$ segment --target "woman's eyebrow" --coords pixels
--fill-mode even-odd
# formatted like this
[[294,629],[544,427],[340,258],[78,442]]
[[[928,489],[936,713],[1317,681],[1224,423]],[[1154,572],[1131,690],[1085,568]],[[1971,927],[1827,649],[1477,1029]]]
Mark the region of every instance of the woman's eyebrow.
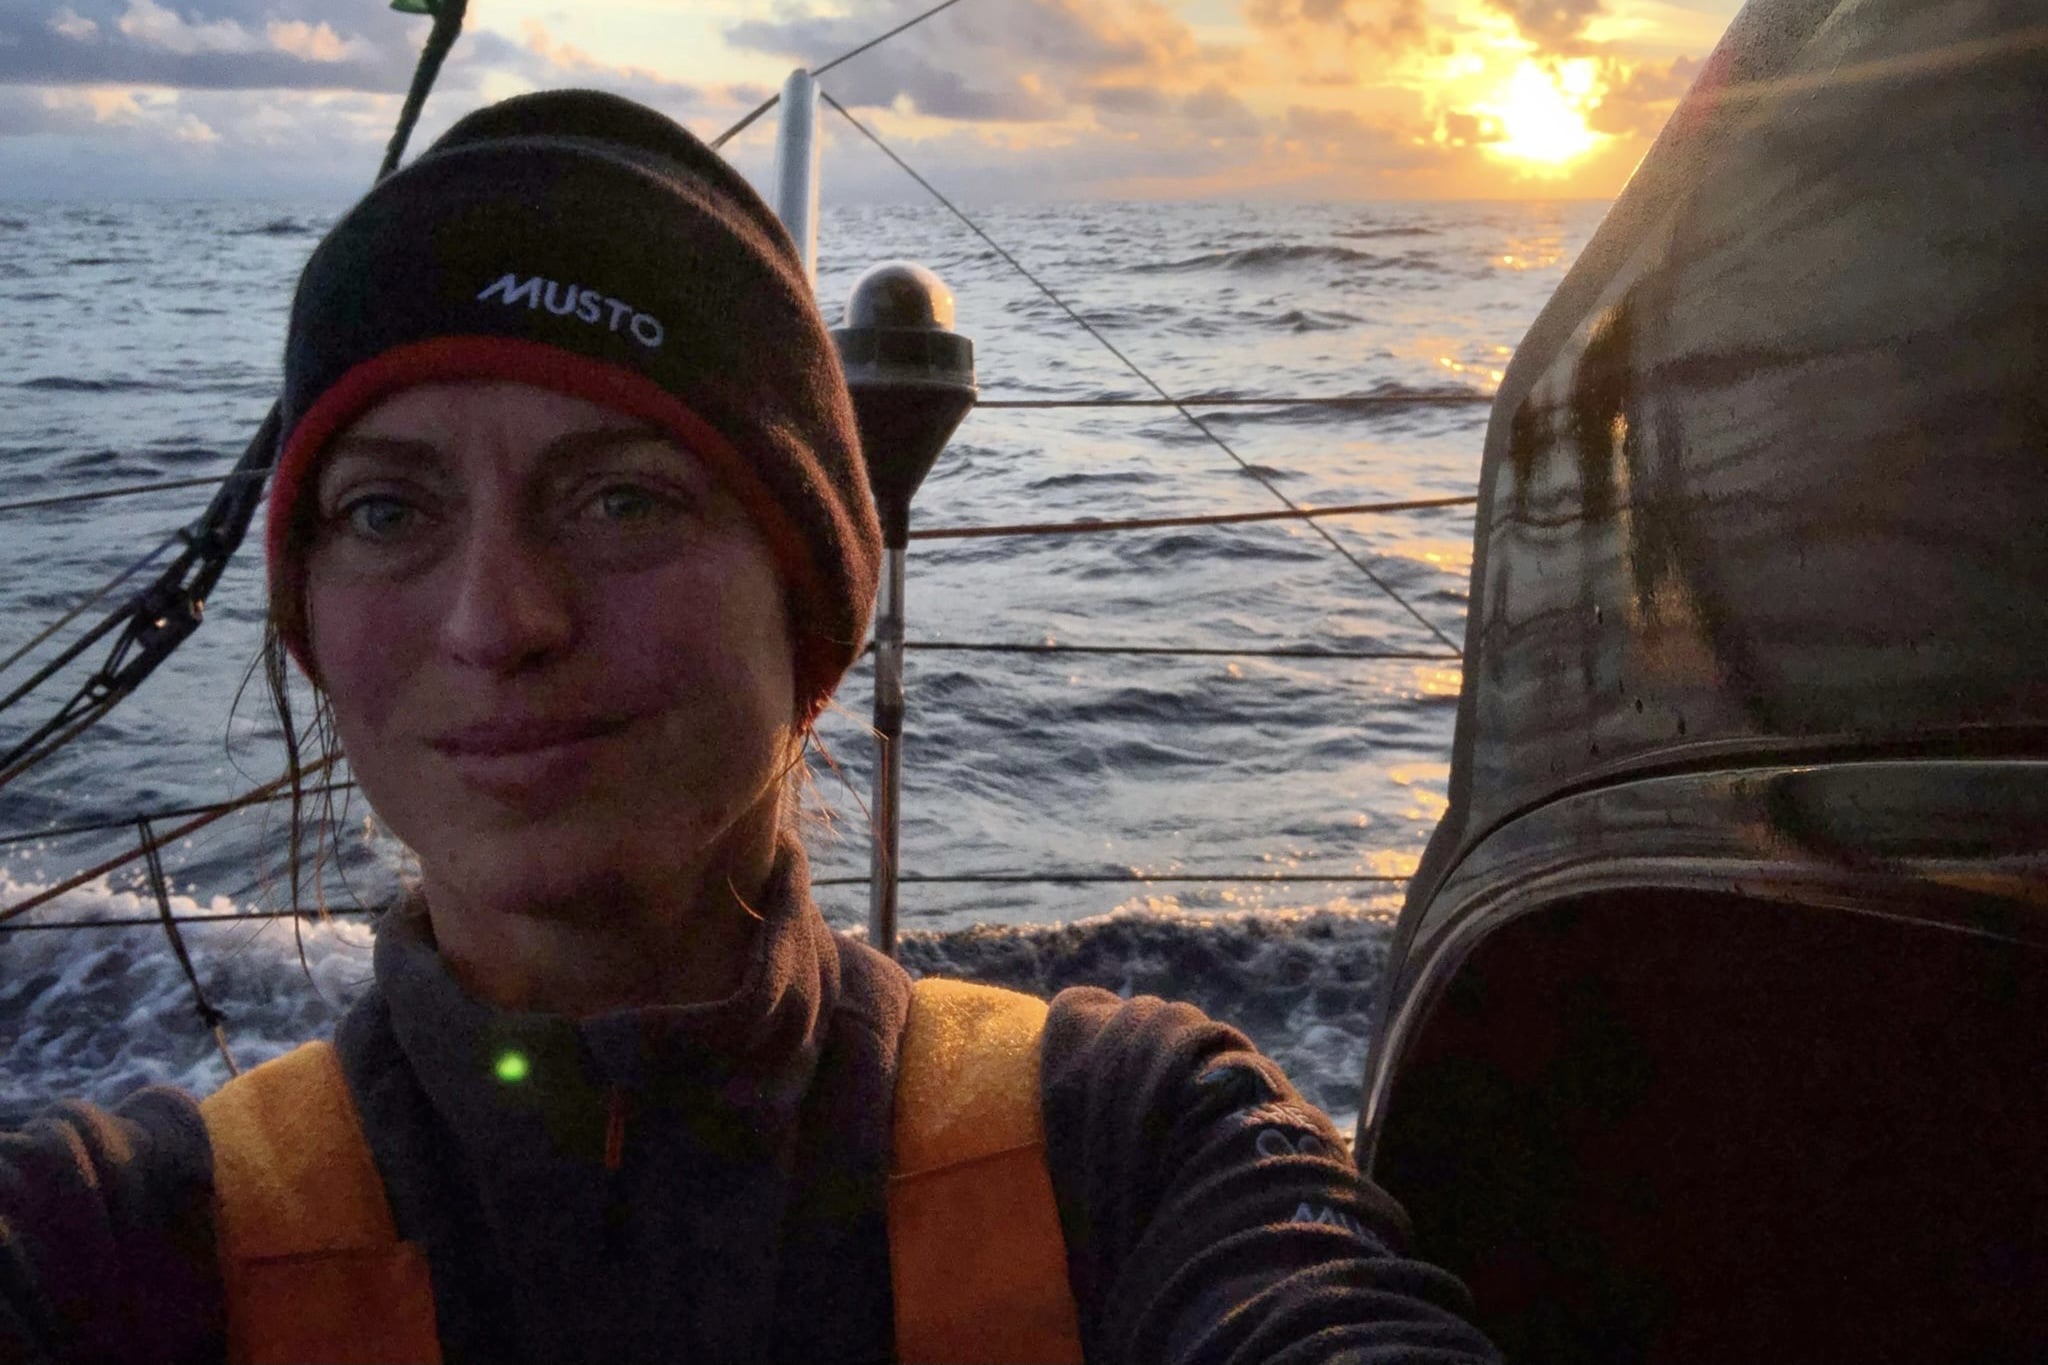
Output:
[[[677,444],[667,432],[650,425],[600,427],[565,433],[546,443],[538,453],[531,468],[536,472],[569,475],[586,463],[625,448],[652,443],[665,447],[677,460],[694,467],[695,457]],[[320,474],[323,482],[354,459],[373,463],[398,462],[427,475],[446,472],[449,457],[437,442],[420,438],[361,433],[339,435],[328,449]]]
[[442,458],[441,451],[434,442],[423,439],[352,433],[344,433],[333,440],[326,453],[329,461],[348,455],[378,458],[397,458],[438,463]]
[[653,442],[674,447],[674,441],[667,433],[650,424],[628,427],[609,427],[566,433],[548,442],[541,452],[542,462],[570,461],[600,456],[622,448]]
[[353,465],[366,465],[374,471],[397,465],[436,477],[446,468],[445,456],[436,444],[427,440],[368,434],[344,434],[335,438],[321,457],[313,485],[323,497],[336,483],[339,473],[346,472]]

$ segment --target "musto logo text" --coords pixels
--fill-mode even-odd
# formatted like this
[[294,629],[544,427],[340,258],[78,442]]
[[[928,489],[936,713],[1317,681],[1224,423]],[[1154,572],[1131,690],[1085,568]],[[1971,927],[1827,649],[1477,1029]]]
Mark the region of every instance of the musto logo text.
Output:
[[623,326],[636,341],[651,349],[660,347],[665,334],[661,321],[621,300],[609,298],[595,290],[535,276],[522,281],[516,273],[507,273],[478,293],[477,301],[497,300],[511,306],[524,302],[531,309],[545,308],[555,315],[574,316],[586,323],[608,326],[608,330],[615,333]]

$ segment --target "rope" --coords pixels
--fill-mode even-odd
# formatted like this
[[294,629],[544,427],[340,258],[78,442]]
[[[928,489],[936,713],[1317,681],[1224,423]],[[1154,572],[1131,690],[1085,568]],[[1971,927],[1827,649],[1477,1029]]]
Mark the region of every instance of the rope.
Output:
[[206,997],[170,906],[167,886],[150,823],[145,816],[135,821],[142,840],[148,876],[158,904],[160,919],[171,945],[192,989],[196,1011],[203,1024],[211,1033],[231,1075],[239,1075],[240,1071],[228,1046],[224,1031],[225,1015],[210,1003]]
[[[1174,408],[1238,465],[1242,471],[1256,479],[1289,510],[1300,514],[1302,509],[1265,474],[1240,455],[1178,400],[1027,268],[826,91],[820,90],[818,95],[980,239],[1040,291],[1156,394],[1163,404]],[[1322,527],[1312,521],[1308,524],[1338,553],[1409,614],[1448,649],[1456,651],[1459,646]]]
[[[268,799],[291,782],[290,774],[254,789],[233,801],[225,803],[153,840],[146,840],[143,846],[122,853],[11,906],[0,908],[1,925],[150,853],[153,848],[175,841],[210,825],[232,812]],[[324,772],[338,760],[329,756],[305,769],[308,776]]]
[[5,786],[55,754],[106,716],[120,700],[120,696],[109,696],[90,703],[76,718],[65,716],[56,728],[46,727],[41,735],[21,744],[0,759],[0,786]]
[[[90,596],[80,602],[63,616],[0,662],[0,674],[5,672],[83,613],[102,600],[123,583],[158,559],[183,540],[184,534],[181,530],[173,533],[156,549],[118,574]],[[58,663],[58,667],[77,655],[75,651]],[[0,709],[4,709],[5,703],[0,703]]]
[[[808,72],[814,78],[820,76],[956,4],[960,0],[943,0],[939,4],[921,13],[883,34],[862,44]],[[717,150],[776,106],[781,98],[777,92],[708,144],[712,150]]]
[[[253,805],[289,799],[289,793],[279,790],[257,800],[232,798],[225,802],[155,811],[148,814],[98,820],[0,837],[0,847],[17,845],[131,828],[139,818],[160,821],[216,813],[228,813]],[[355,789],[356,783],[347,781],[305,788],[305,796]]]
[[[55,659],[48,662],[33,676],[0,701],[0,712],[4,712],[106,635],[123,624],[123,613],[117,612],[95,626],[82,638],[71,645]],[[53,627],[24,649],[32,649],[58,627]]]
[[1195,515],[1180,517],[1095,521],[1011,524],[984,527],[913,530],[908,534],[911,540],[965,539],[1031,535],[1062,535],[1120,531],[1241,524],[1338,516],[1388,513],[1476,505],[1476,495],[1269,512]]

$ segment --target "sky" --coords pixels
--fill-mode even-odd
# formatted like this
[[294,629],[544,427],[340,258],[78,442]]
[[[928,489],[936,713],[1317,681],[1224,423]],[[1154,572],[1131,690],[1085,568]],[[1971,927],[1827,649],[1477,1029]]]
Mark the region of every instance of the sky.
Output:
[[[944,190],[971,200],[1178,199],[1371,200],[1609,198],[1621,188],[1738,7],[1736,0],[960,0],[948,10],[828,74],[820,84]],[[317,198],[344,202],[364,187],[382,155],[429,20],[360,0],[0,0],[0,199]],[[524,91],[573,85],[608,89],[655,106],[710,138],[775,91],[793,67],[820,65],[931,6],[919,0],[471,0],[467,26],[429,101],[414,149],[469,109]],[[826,110],[825,174],[832,201],[913,202],[921,192]],[[772,119],[763,119],[726,149],[758,181],[772,160]]]

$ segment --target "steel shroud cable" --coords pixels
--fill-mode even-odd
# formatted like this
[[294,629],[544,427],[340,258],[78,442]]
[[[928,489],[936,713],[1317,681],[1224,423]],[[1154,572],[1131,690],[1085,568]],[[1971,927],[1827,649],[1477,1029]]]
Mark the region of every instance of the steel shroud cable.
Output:
[[[1268,478],[1197,417],[1001,245],[831,95],[820,88],[819,96],[967,227],[1150,388],[1164,404],[1175,409],[1292,512],[1303,510]],[[1311,520],[1310,526],[1337,552],[1448,649],[1459,652],[1457,644],[1322,527]]]

